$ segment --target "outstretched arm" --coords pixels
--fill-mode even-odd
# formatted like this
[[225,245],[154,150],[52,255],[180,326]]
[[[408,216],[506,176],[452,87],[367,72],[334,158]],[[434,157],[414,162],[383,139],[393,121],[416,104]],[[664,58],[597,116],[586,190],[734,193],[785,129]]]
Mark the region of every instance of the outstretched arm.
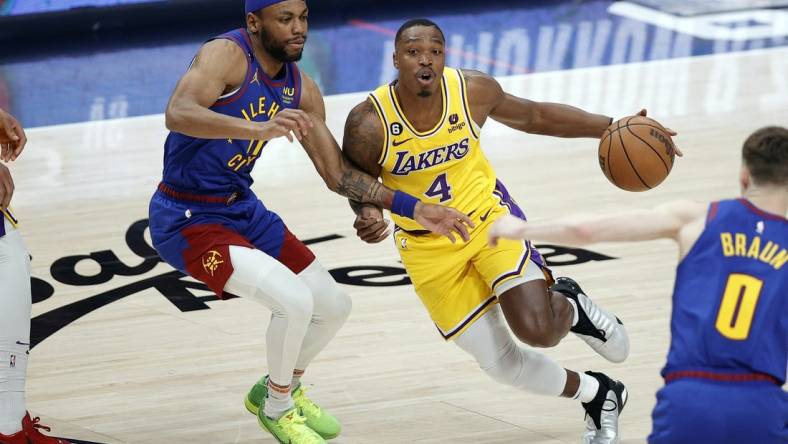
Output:
[[647,210],[633,210],[615,214],[591,216],[575,216],[554,221],[526,222],[512,216],[506,216],[495,222],[489,233],[490,244],[495,245],[500,238],[511,239],[531,239],[579,246],[600,242],[631,241],[643,241],[664,238],[678,240],[682,228],[703,216],[706,206],[694,202],[678,201]]
[[466,215],[447,207],[422,203],[414,197],[401,192],[396,192],[384,186],[374,177],[360,170],[344,157],[336,141],[325,124],[325,105],[318,87],[310,77],[302,73],[303,85],[301,108],[315,125],[301,138],[301,143],[329,189],[357,202],[368,203],[378,207],[389,209],[397,214],[414,219],[427,229],[446,236],[454,242],[454,233],[459,234],[466,242],[469,238],[467,226],[473,227],[473,223]]
[[476,71],[462,70],[468,86],[469,95],[472,99],[471,108],[474,119],[481,125],[488,115],[495,120],[514,129],[529,133],[571,138],[581,137],[600,138],[605,130],[612,122],[611,117],[603,115],[590,113],[568,105],[545,102],[537,102],[514,96],[503,91],[502,87],[492,76]]
[[[546,102],[536,102],[506,93],[495,79],[488,75],[477,71],[463,70],[471,100],[471,113],[475,121],[481,126],[489,115],[495,120],[514,129],[529,133],[567,138],[600,138],[604,132],[613,122],[613,118],[603,115],[590,113],[569,105]],[[648,112],[643,108],[636,114],[645,117]],[[664,128],[671,136],[675,136],[676,132],[668,128]],[[682,152],[676,147],[676,155],[683,156]]]

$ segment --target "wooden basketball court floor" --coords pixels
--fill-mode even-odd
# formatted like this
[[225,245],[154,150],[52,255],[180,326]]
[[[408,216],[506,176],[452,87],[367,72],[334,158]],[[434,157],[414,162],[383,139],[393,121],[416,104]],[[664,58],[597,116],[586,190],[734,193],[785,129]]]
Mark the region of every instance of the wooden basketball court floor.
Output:
[[[161,115],[144,117],[31,129],[28,149],[13,168],[17,189],[14,202],[33,261],[33,275],[54,287],[54,295],[33,305],[34,317],[58,310],[52,318],[64,326],[32,349],[28,385],[29,409],[62,436],[102,443],[237,443],[274,442],[244,409],[242,399],[250,385],[265,372],[265,332],[270,312],[248,300],[204,301],[182,296],[175,287],[151,288],[149,279],[172,271],[162,262],[136,276],[106,274],[118,262],[106,261],[108,249],[128,268],[144,263],[128,246],[126,232],[133,223],[146,219],[148,199],[160,178],[162,146],[166,133]],[[619,117],[641,109],[679,132],[676,142],[686,153],[662,187],[645,193],[621,192],[608,183],[598,168],[594,139],[565,140],[525,135],[490,122],[484,129],[483,146],[501,178],[532,220],[583,212],[604,212],[651,206],[677,198],[704,200],[736,196],[741,142],[756,127],[788,123],[788,48],[502,78],[506,90],[528,98],[568,103]],[[583,428],[583,411],[576,401],[540,397],[502,386],[488,379],[460,349],[440,338],[410,286],[344,286],[355,302],[349,321],[304,377],[313,397],[342,420],[345,429],[335,443],[576,443]],[[669,339],[669,315],[677,249],[668,241],[590,246],[588,251],[615,258],[554,267],[555,274],[575,277],[596,301],[622,318],[631,334],[632,355],[624,364],[610,365],[572,335],[547,353],[570,369],[604,371],[628,384],[631,396],[622,419],[623,443],[645,442]],[[255,170],[255,191],[301,238],[342,237],[311,244],[324,266],[352,276],[374,273],[368,267],[401,267],[391,240],[371,247],[354,238],[353,218],[344,200],[326,190],[300,146],[278,141],[267,147]],[[364,93],[327,98],[330,128],[340,138],[346,114]],[[92,253],[105,261],[105,275],[95,260],[60,260]],[[81,318],[71,319],[76,311],[98,300]],[[575,255],[552,256],[553,261],[573,261]],[[370,281],[399,281],[401,274]],[[210,309],[181,311],[171,299],[185,307]],[[348,274],[346,267],[367,268]],[[190,290],[200,298],[206,291]]]

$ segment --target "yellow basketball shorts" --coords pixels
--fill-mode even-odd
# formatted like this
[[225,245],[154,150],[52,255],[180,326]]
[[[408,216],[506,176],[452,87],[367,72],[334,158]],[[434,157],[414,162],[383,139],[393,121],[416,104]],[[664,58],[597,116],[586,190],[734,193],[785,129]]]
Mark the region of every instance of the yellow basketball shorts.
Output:
[[515,286],[533,279],[548,278],[549,273],[542,258],[529,241],[501,240],[495,248],[488,246],[488,233],[493,221],[510,212],[508,206],[496,205],[486,213],[480,212],[473,217],[476,226],[470,234],[471,240],[466,243],[460,239],[454,244],[441,235],[407,232],[400,229],[395,231],[395,241],[402,260],[417,293],[443,337],[448,340],[459,334],[497,303],[497,296]]

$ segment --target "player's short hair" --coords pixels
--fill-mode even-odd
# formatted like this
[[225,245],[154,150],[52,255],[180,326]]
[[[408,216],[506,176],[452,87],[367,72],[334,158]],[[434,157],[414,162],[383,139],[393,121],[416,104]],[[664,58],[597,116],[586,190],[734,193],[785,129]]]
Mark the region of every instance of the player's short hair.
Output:
[[420,26],[433,27],[437,29],[445,44],[445,37],[440,27],[434,22],[428,19],[422,18],[417,18],[406,21],[398,30],[396,34],[395,40],[395,44],[399,42],[402,35],[404,31],[408,29],[416,26]]
[[742,151],[743,161],[750,173],[755,183],[763,185],[788,185],[788,129],[777,126],[769,126],[757,130],[745,140]]

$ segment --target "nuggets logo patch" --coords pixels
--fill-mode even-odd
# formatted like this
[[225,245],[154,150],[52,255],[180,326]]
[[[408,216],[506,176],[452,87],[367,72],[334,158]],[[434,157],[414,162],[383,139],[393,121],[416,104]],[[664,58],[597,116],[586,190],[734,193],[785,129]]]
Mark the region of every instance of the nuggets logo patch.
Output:
[[212,276],[214,276],[214,274],[218,269],[220,265],[224,263],[222,255],[218,251],[212,250],[204,255],[202,259],[202,265],[206,272]]

